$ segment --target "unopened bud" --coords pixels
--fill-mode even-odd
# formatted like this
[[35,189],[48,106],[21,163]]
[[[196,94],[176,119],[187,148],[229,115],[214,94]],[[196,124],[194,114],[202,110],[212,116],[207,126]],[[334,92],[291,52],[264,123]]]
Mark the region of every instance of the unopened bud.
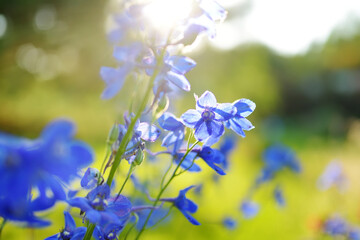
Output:
[[137,154],[133,162],[135,165],[141,165],[141,164],[143,161],[145,156],[143,152],[144,151],[139,150],[137,153]]
[[168,98],[165,94],[159,99],[155,113],[155,117],[158,118],[167,110],[169,105],[169,100]]
[[111,145],[110,146],[117,141],[119,134],[120,131],[119,128],[118,124],[115,123],[110,130],[108,135],[107,144]]

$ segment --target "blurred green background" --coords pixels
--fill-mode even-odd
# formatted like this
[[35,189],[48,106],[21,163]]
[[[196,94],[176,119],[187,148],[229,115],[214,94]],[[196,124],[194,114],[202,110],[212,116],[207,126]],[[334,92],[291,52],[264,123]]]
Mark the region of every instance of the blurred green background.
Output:
[[[220,50],[207,46],[191,55],[199,65],[187,75],[192,85],[192,91],[175,100],[176,115],[180,116],[185,110],[194,107],[193,93],[202,94],[206,89],[214,92],[220,102],[230,102],[239,98],[249,98],[257,104],[256,110],[249,118],[256,128],[247,134],[246,139],[240,139],[237,148],[231,156],[231,167],[227,175],[217,183],[211,181],[214,172],[203,164],[203,173],[194,175],[187,173],[176,180],[174,186],[164,195],[175,196],[177,190],[194,183],[205,183],[202,198],[189,194],[200,207],[195,216],[203,225],[197,227],[191,225],[180,213],[173,211],[174,216],[171,221],[146,232],[143,239],[242,239],[246,240],[263,239],[326,239],[319,231],[322,219],[337,212],[356,225],[360,223],[360,61],[360,21],[353,23],[357,31],[350,35],[335,30],[325,43],[312,46],[307,52],[295,55],[281,55],[261,44],[249,43],[227,51]],[[90,0],[14,0],[0,2],[0,31],[5,17],[6,30],[0,39],[0,130],[6,132],[35,139],[47,123],[58,116],[72,119],[78,126],[77,137],[89,143],[96,151],[97,166],[101,162],[104,152],[104,144],[108,131],[115,120],[121,121],[121,115],[127,108],[129,97],[127,89],[132,89],[130,80],[115,99],[106,102],[100,99],[104,84],[99,76],[100,66],[114,66],[111,47],[107,42],[105,28],[107,10],[112,7],[106,1]],[[245,221],[240,218],[239,204],[262,166],[261,155],[266,146],[279,142],[294,148],[302,162],[303,173],[296,176],[287,171],[282,172],[274,181],[264,186],[255,194],[255,200],[262,206],[257,218]],[[44,229],[25,229],[12,223],[5,226],[3,239],[41,239],[56,233],[63,225],[63,211],[67,205],[59,203],[56,209],[41,214],[53,221],[53,225]],[[319,191],[315,183],[326,165],[335,158],[341,161],[350,185],[343,194],[334,189]],[[272,197],[272,192],[277,183],[282,183],[287,204],[286,208],[279,210]],[[150,178],[159,171],[159,166],[146,163],[137,170],[142,178]],[[238,228],[232,231],[225,229],[220,223],[224,216],[230,216],[240,220]],[[123,178],[127,170],[125,163],[118,179]],[[134,190],[128,185],[124,193],[131,194]],[[166,160],[160,162],[161,170],[166,164]],[[229,18],[238,13],[229,11]]]

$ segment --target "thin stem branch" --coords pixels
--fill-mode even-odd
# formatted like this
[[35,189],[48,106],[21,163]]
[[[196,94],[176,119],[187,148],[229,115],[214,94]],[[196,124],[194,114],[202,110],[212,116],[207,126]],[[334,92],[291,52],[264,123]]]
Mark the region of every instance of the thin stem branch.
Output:
[[7,222],[7,219],[3,219],[3,220],[0,226],[0,240],[1,238],[1,234],[4,227]]
[[131,164],[129,170],[125,179],[117,195],[116,199],[119,197],[124,188],[132,173],[135,167],[133,164]]
[[[154,203],[153,205],[155,208],[160,199],[163,193],[167,188],[172,181],[176,176],[177,171],[180,167],[182,163],[187,156],[191,151],[200,141],[196,141],[191,147],[187,149],[186,153],[184,155],[177,166],[169,179],[160,191],[156,198]],[[149,220],[151,216],[154,211],[154,209],[152,209],[149,213],[146,219],[144,224],[137,235],[135,239],[135,240],[139,239],[141,235],[144,231]]]
[[161,181],[160,188],[162,188],[164,184],[165,179],[166,177],[173,165],[173,159],[172,159],[169,166],[164,175]]

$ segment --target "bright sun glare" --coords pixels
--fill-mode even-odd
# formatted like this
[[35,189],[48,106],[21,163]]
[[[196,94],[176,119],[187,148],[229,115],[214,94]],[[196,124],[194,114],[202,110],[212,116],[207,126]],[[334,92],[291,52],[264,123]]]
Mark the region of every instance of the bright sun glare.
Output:
[[193,0],[155,0],[144,8],[143,11],[144,16],[149,19],[154,27],[162,31],[169,30],[176,22],[181,20],[185,18],[190,14],[192,7]]

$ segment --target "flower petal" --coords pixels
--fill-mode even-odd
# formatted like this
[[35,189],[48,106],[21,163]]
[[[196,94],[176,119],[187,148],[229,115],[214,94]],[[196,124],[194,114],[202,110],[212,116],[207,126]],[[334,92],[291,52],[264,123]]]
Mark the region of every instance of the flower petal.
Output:
[[141,136],[139,137],[145,141],[149,141],[153,142],[157,140],[157,139],[160,135],[161,131],[154,125],[150,125],[149,123],[143,122],[139,124],[136,130],[141,132]]
[[71,216],[69,212],[65,211],[64,210],[65,224],[65,230],[69,232],[73,232],[76,228],[76,225],[74,220],[72,216]]
[[177,73],[184,75],[186,73],[196,66],[196,62],[190,58],[183,56],[170,56],[168,60],[169,63]]
[[221,104],[218,104],[214,110],[213,110],[215,113],[215,118],[216,120],[225,121],[233,117],[235,117],[234,116],[236,112],[236,108],[230,103],[225,103]]
[[191,109],[187,111],[180,117],[185,125],[190,128],[194,128],[196,125],[201,119],[201,115],[197,110]]
[[125,65],[120,68],[116,69],[109,67],[103,67],[100,69],[100,73],[101,77],[105,82],[107,85],[105,89],[102,94],[102,99],[109,99],[113,97],[119,92],[123,85],[126,77],[131,70],[132,69],[129,65]]
[[172,83],[176,86],[185,91],[190,91],[191,87],[189,82],[185,76],[181,74],[177,73],[173,71],[170,71],[166,73],[165,78],[166,80],[171,82]]
[[217,101],[215,95],[211,92],[209,91],[205,91],[200,97],[197,101],[197,109],[198,107],[203,109],[204,108],[215,108],[217,103]]
[[236,101],[232,104],[236,107],[237,111],[237,113],[236,114],[241,116],[242,117],[246,117],[250,115],[255,109],[256,108],[256,104],[250,100],[248,99],[240,99]]
[[179,209],[184,216],[188,219],[188,221],[194,225],[200,225],[200,223],[192,216],[184,210],[180,209]]
[[164,129],[170,131],[174,131],[179,130],[184,127],[183,126],[182,122],[171,113],[165,112],[158,120],[159,125]]

